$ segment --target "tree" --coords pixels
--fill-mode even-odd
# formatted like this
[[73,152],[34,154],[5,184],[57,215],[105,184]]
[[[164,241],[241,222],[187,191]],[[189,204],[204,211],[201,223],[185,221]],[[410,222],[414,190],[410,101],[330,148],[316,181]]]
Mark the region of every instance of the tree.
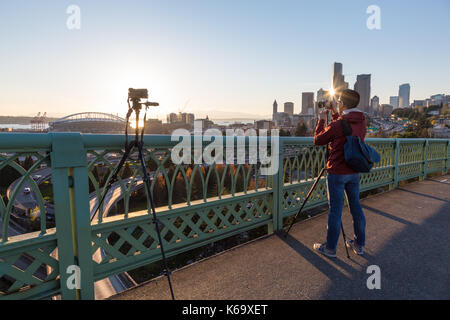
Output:
[[376,133],[375,133],[374,137],[383,138],[387,138],[388,136],[384,130],[380,127]]
[[307,132],[307,128],[304,122],[299,122],[296,127],[295,132],[295,136],[300,136],[298,137],[306,136]]
[[372,126],[372,120],[370,116],[367,116],[365,117],[366,121],[366,126],[367,128]]
[[291,134],[289,130],[280,129],[279,136],[291,136]]

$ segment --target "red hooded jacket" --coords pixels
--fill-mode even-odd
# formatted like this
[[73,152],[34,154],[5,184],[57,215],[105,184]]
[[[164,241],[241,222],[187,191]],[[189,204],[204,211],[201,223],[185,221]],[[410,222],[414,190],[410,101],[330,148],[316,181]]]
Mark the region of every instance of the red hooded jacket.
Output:
[[366,134],[366,122],[364,114],[359,110],[355,109],[355,110],[341,116],[337,114],[333,115],[333,121],[324,129],[325,120],[319,120],[315,131],[314,140],[314,145],[324,145],[329,144],[328,148],[329,154],[327,165],[327,172],[331,174],[351,174],[358,173],[349,167],[345,161],[344,152],[344,145],[346,141],[341,122],[338,120],[342,119],[346,120],[350,125],[352,129],[352,135],[360,137],[363,142]]

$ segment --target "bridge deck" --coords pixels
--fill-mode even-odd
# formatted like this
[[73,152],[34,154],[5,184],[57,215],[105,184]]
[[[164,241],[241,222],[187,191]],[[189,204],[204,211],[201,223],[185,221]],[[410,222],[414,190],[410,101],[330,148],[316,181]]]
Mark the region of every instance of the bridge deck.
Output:
[[[325,240],[327,215],[323,214],[304,222],[294,225],[287,239],[276,234],[233,249],[179,270],[172,274],[176,299],[450,299],[450,174],[407,185],[393,191],[373,196],[362,201],[367,220],[367,241],[366,254],[361,257],[350,253],[351,260],[347,259],[341,235],[338,246],[338,257],[332,260],[312,251],[312,243]],[[170,299],[166,278],[159,278],[110,298],[113,299]],[[381,290],[367,290],[366,281],[369,276],[366,272],[369,265],[378,265],[381,271]],[[352,222],[348,209],[344,209],[344,225],[347,236],[352,235]]]

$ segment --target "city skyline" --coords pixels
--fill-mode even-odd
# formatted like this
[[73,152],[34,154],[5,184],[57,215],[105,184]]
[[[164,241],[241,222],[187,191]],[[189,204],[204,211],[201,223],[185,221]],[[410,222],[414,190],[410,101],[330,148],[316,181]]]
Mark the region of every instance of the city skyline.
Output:
[[[125,4],[98,2],[76,1],[81,11],[81,30],[68,30],[66,26],[68,1],[48,2],[37,4],[22,2],[0,3],[0,38],[6,50],[0,51],[0,66],[2,73],[0,80],[0,110],[3,115],[32,115],[43,112],[55,117],[77,112],[96,111],[123,115],[126,111],[126,96],[128,87],[147,87],[153,100],[160,102],[160,107],[151,110],[151,116],[163,119],[171,112],[190,112],[198,117],[223,118],[244,118],[254,114],[259,118],[270,118],[274,99],[278,100],[280,106],[289,101],[294,102],[294,114],[301,113],[301,92],[316,92],[321,88],[328,90],[332,84],[331,65],[337,61],[343,64],[345,81],[352,87],[358,74],[372,74],[371,96],[378,95],[381,104],[389,103],[389,96],[397,96],[400,83],[411,84],[410,102],[449,90],[450,63],[445,55],[450,47],[435,30],[449,30],[450,22],[446,18],[450,5],[446,1],[422,2],[411,5],[406,1],[389,2],[380,1],[382,24],[380,30],[369,30],[366,26],[368,1],[351,1],[339,5],[331,1],[324,5],[306,2],[288,1],[282,5],[272,2],[263,3],[209,2],[165,4],[161,2],[130,1]],[[337,21],[332,18],[339,13],[339,29],[344,38],[336,36]],[[439,43],[439,50],[428,47],[426,43]],[[145,19],[150,11],[152,19]],[[134,17],[143,22],[136,23]]]

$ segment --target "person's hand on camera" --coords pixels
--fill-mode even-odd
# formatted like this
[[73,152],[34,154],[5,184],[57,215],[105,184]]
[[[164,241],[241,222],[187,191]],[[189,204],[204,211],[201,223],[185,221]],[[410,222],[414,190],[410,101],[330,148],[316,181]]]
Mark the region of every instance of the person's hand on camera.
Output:
[[328,109],[325,109],[321,111],[319,115],[319,119],[322,120],[327,121],[328,113]]
[[326,106],[328,110],[330,110],[332,114],[333,115],[338,114],[337,104],[335,100],[328,102],[327,106]]

